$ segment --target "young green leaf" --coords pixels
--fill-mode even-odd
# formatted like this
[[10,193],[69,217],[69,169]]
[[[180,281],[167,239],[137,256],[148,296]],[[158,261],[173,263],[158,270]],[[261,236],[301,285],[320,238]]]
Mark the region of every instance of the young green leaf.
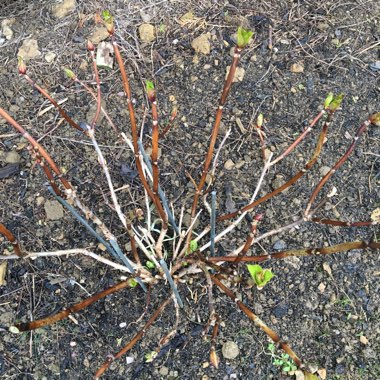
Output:
[[26,74],[26,66],[22,57],[20,56],[18,56],[18,70],[20,74]]
[[136,280],[134,279],[129,279],[128,282],[130,287],[133,288],[137,286],[138,284]]
[[190,254],[196,251],[197,251],[198,247],[198,242],[194,240],[191,240],[189,245],[189,249],[188,254]]
[[378,112],[376,113],[372,115],[371,115],[369,119],[370,119],[371,123],[379,127],[380,127],[380,112]]
[[153,361],[157,355],[157,352],[156,351],[152,351],[146,354],[145,355],[145,360],[147,363],[152,362],[153,362]]
[[238,27],[237,36],[237,46],[241,49],[242,49],[247,46],[250,42],[253,35],[253,32],[245,29],[241,27]]
[[65,68],[64,67],[64,72],[66,76],[70,79],[75,79],[76,76],[75,75],[73,71],[69,69]]
[[257,127],[261,128],[263,124],[264,118],[263,114],[261,113],[260,113],[257,118],[257,123],[256,121]]
[[271,343],[269,343],[267,347],[268,350],[272,353],[276,352],[275,351],[275,344]]
[[264,269],[259,265],[255,264],[253,265],[249,264],[248,263],[247,268],[258,289],[262,289],[274,276],[270,269]]
[[106,10],[102,12],[102,15],[104,22],[105,25],[109,34],[113,34],[114,32],[114,22],[113,17],[109,11],[107,10]]
[[107,22],[111,22],[109,21],[113,22],[113,18],[109,10],[106,10],[102,11],[102,16],[104,21]]
[[344,96],[344,94],[340,94],[338,95],[333,97],[333,98],[329,105],[329,109],[332,111],[335,111],[341,104],[343,100]]
[[151,261],[147,260],[149,261],[146,261],[146,267],[151,270],[155,268],[155,264]]
[[146,80],[146,86],[147,92],[152,91],[154,91],[154,83],[148,80]]
[[334,97],[334,96],[332,92],[329,92],[329,93],[324,102],[324,107],[325,109],[329,108],[329,106],[332,101]]

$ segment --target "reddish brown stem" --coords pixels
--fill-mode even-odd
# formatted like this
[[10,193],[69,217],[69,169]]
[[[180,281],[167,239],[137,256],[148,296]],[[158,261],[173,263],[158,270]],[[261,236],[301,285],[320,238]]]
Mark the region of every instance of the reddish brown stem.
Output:
[[160,202],[157,197],[155,197],[153,192],[148,183],[144,175],[142,166],[140,160],[139,156],[138,137],[138,131],[137,126],[129,82],[126,72],[123,60],[120,53],[118,46],[113,35],[112,36],[112,41],[115,57],[120,69],[123,85],[124,90],[126,95],[129,114],[131,125],[132,137],[137,171],[138,171],[140,179],[149,196],[154,203],[161,218],[163,223],[163,227],[166,228],[167,226],[167,217],[165,212]]
[[131,221],[129,220],[128,219],[126,225],[128,234],[130,238],[132,252],[134,257],[135,262],[140,266],[141,266],[141,262],[139,257],[138,255],[137,248],[134,231],[133,232]]
[[[278,252],[272,254],[255,256],[243,257],[240,262],[263,262],[268,260],[277,259],[282,259],[287,257],[298,256],[303,256],[324,255],[356,249],[364,249],[369,248],[374,250],[376,249],[380,249],[380,243],[373,242],[357,241],[352,242],[348,242],[326,247],[313,248],[294,250],[290,250]],[[219,257],[210,257],[207,261],[214,262],[230,262],[234,263],[236,259],[236,256],[223,256]]]
[[312,218],[311,221],[316,223],[329,225],[338,226],[357,227],[367,226],[376,224],[376,222],[372,221],[367,221],[351,222],[347,222],[322,218]]
[[49,94],[47,91],[42,88],[35,82],[26,74],[23,74],[24,77],[30,85],[38,91],[38,92],[52,103],[59,113],[69,124],[69,125],[83,133],[85,133],[80,126],[71,119],[67,114],[59,105]]
[[[197,187],[194,197],[192,206],[191,217],[194,218],[196,214],[197,205],[205,183],[207,175],[212,159],[215,145],[218,134],[223,112],[224,105],[229,94],[235,73],[239,62],[242,49],[238,47],[235,47],[234,57],[227,77],[225,81],[216,116],[209,145],[207,154],[205,160],[201,178]],[[188,235],[188,240],[190,241],[192,235],[190,232]]]
[[[74,77],[73,80],[77,83],[81,85],[94,99],[96,102],[97,100],[97,94],[87,85],[76,77]],[[120,134],[120,132],[111,119],[108,114],[104,109],[103,112],[103,113],[109,123],[117,135],[118,137]]]
[[271,166],[275,165],[278,162],[284,158],[292,152],[307,135],[326,112],[325,108],[323,110],[319,112],[319,113],[310,124],[308,128],[306,128],[290,146],[278,157],[271,162]]
[[345,153],[337,162],[329,172],[323,177],[314,190],[310,198],[304,213],[306,217],[307,217],[312,206],[317,196],[321,190],[324,185],[330,178],[346,161],[354,149],[360,137],[366,130],[371,123],[370,118],[364,122],[362,124],[358,129],[354,138],[352,142]]
[[54,192],[57,196],[62,196],[62,193],[56,183],[52,172],[51,171],[49,166],[45,165],[44,159],[36,152],[34,153],[36,162],[37,162],[44,172]]
[[210,350],[210,361],[212,365],[216,368],[218,368],[219,362],[219,360],[216,351],[216,346],[217,338],[219,327],[220,320],[218,315],[216,314],[213,316],[214,320],[214,324],[211,337]]
[[97,371],[95,374],[94,379],[95,380],[99,379],[109,367],[114,360],[118,359],[130,350],[144,335],[148,329],[155,321],[165,308],[172,298],[170,297],[164,301],[156,310],[151,317],[144,326],[128,343],[128,344],[124,346],[122,350],[121,350],[113,356],[109,356],[108,358]]
[[18,242],[14,235],[13,236],[12,232],[7,229],[4,224],[0,223],[0,234],[2,235],[12,244],[14,252],[17,256],[22,257],[26,256],[26,254],[22,252]]
[[312,157],[306,165],[297,174],[284,184],[272,192],[253,202],[234,212],[227,214],[221,216],[217,218],[217,221],[221,221],[230,219],[235,217],[246,211],[251,210],[262,203],[282,192],[299,180],[303,175],[313,167],[317,160],[321,152],[323,146],[325,142],[328,128],[331,122],[332,117],[333,113],[329,112],[328,118],[324,124],[321,132],[319,136],[317,144],[312,156]]
[[282,341],[278,334],[271,329],[257,316],[253,312],[253,311],[240,301],[238,299],[234,293],[228,288],[217,278],[211,275],[212,280],[227,296],[233,300],[240,309],[246,314],[248,318],[252,320],[254,324],[268,335],[280,348],[286,352],[299,368],[303,366],[301,361],[288,344]]
[[260,216],[260,219],[255,219],[251,224],[251,229],[246,240],[246,242],[243,248],[241,253],[237,256],[234,262],[234,264],[238,264],[244,256],[245,256],[252,245],[252,243],[257,232],[257,226],[258,222],[261,218]]
[[60,312],[48,317],[42,319],[24,323],[16,324],[15,326],[20,332],[33,330],[39,328],[50,325],[66,318],[70,315],[74,313],[82,310],[88,307],[97,301],[109,295],[117,292],[131,285],[129,279],[135,278],[136,274],[132,275],[128,279],[117,284],[109,288],[70,307],[65,309]]
[[175,119],[177,115],[177,108],[173,109],[173,110],[167,125],[164,129],[159,135],[159,138],[163,138],[168,132],[172,126]]
[[66,189],[72,189],[71,184],[63,177],[61,172],[58,167],[50,156],[44,148],[20,125],[4,110],[0,106],[0,116],[6,120],[10,124],[26,139],[30,142],[34,150],[45,159],[53,171],[58,177],[61,182]]

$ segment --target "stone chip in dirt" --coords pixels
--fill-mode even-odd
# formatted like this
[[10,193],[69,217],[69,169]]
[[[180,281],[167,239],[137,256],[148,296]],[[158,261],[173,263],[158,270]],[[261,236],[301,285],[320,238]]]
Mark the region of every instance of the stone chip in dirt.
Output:
[[238,347],[236,343],[232,341],[228,341],[223,345],[222,349],[222,353],[224,358],[229,359],[234,359],[238,356],[240,352]]
[[[244,78],[245,74],[245,69],[242,67],[237,67],[234,76],[233,81],[234,83],[238,82],[242,82]],[[230,69],[230,67],[232,66],[227,66],[226,71],[226,77],[225,75],[226,79],[229,73]]]
[[304,68],[303,64],[299,63],[293,63],[290,68],[290,71],[294,73],[302,73],[304,72]]
[[74,10],[76,5],[76,0],[64,0],[64,1],[53,6],[52,11],[53,16],[57,18],[62,18],[66,16]]
[[57,55],[55,54],[57,53],[52,52],[48,52],[47,54],[46,52],[44,59],[45,57],[46,62],[50,63],[53,62]]
[[143,42],[148,43],[152,42],[155,38],[155,30],[154,25],[145,23],[139,26],[139,32],[140,40]]
[[198,53],[206,55],[210,54],[211,50],[211,46],[209,41],[210,35],[210,33],[206,33],[199,36],[194,39],[191,43],[191,45],[195,52]]
[[5,312],[1,312],[0,315],[0,324],[3,325],[11,325],[14,319],[14,317],[13,312],[9,311]]
[[320,174],[323,176],[325,176],[331,169],[330,167],[326,166],[322,166],[319,170]]
[[7,163],[12,164],[16,164],[20,163],[21,159],[20,155],[15,151],[9,151],[11,152],[7,152],[4,158],[4,162]]
[[224,167],[227,170],[231,170],[233,169],[235,165],[233,161],[230,159],[229,159],[225,162]]
[[98,25],[95,29],[91,34],[89,38],[89,39],[93,44],[97,44],[103,41],[108,38],[109,34],[106,27],[102,25]]
[[11,24],[12,26],[15,21],[14,17],[10,19],[6,19],[2,20],[1,24],[2,28],[2,33],[6,39],[8,41],[12,39],[14,34],[13,30],[11,28]]
[[22,57],[24,60],[35,59],[33,58],[38,58],[42,55],[39,49],[37,40],[33,39],[25,39],[22,44],[18,51],[17,55]]
[[47,220],[58,220],[62,218],[64,214],[62,205],[57,201],[55,200],[48,200],[44,205],[44,207],[46,215]]
[[100,42],[97,48],[96,53],[96,63],[98,67],[100,67],[108,69],[112,69],[113,67],[113,47],[111,43],[110,42],[106,42],[102,41],[104,42]]
[[287,247],[286,242],[283,240],[276,240],[273,245],[273,249],[279,251],[285,250]]
[[7,271],[7,262],[6,260],[1,263],[0,264],[0,287],[6,285],[6,281],[5,279]]

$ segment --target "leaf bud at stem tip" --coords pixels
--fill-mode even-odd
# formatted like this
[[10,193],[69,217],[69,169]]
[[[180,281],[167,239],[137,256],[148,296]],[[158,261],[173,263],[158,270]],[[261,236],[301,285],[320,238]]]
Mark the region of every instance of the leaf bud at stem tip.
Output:
[[95,47],[93,43],[89,40],[87,42],[87,49],[90,51],[94,51],[95,49]]
[[22,57],[20,56],[18,56],[18,70],[20,74],[25,75],[26,73],[26,66],[24,62]]
[[369,119],[373,125],[375,125],[379,127],[380,127],[380,112],[378,112],[374,114],[369,117]]
[[74,72],[72,70],[65,68],[64,67],[64,72],[66,76],[70,79],[75,80],[76,76]]
[[257,127],[261,128],[263,124],[264,118],[263,114],[261,112],[257,118]]

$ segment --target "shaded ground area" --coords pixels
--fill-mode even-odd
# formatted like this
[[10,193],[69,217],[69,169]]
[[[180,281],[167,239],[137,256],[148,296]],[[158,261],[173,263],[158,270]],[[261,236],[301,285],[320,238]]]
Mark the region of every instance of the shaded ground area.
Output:
[[[59,19],[52,16],[53,1],[7,1],[0,6],[0,21],[9,20],[13,36],[6,38],[3,23],[0,50],[0,104],[34,136],[38,137],[76,187],[79,195],[100,215],[123,244],[128,244],[128,237],[108,204],[108,188],[92,146],[83,136],[62,122],[54,109],[17,75],[17,53],[27,38],[37,39],[39,55],[27,63],[30,76],[50,92],[76,121],[88,120],[93,112],[93,101],[82,89],[63,76],[63,67],[69,67],[90,86],[94,83],[86,45],[95,28],[95,11],[110,8],[117,21],[117,35],[130,77],[139,124],[147,104],[141,87],[146,79],[155,80],[162,125],[166,124],[173,107],[178,107],[178,116],[172,129],[162,141],[161,183],[178,214],[182,205],[189,209],[194,187],[188,177],[199,178],[227,66],[231,63],[232,36],[239,24],[255,30],[256,38],[242,56],[243,81],[234,84],[225,111],[220,140],[230,127],[232,132],[220,155],[215,188],[218,193],[218,213],[225,213],[231,200],[228,195],[230,189],[235,207],[246,205],[263,168],[259,140],[251,124],[260,112],[264,114],[268,147],[277,155],[287,147],[317,113],[328,91],[345,93],[343,107],[336,115],[321,157],[315,167],[302,181],[280,196],[260,206],[258,211],[266,213],[259,232],[277,228],[299,217],[319,179],[345,151],[361,122],[380,108],[379,72],[380,5],[375,1],[302,1],[215,2],[149,1],[78,2],[74,11]],[[147,316],[137,323],[146,306],[146,297],[140,289],[126,290],[108,297],[76,316],[77,324],[70,320],[30,333],[12,335],[6,330],[13,322],[40,318],[81,300],[119,281],[121,275],[85,257],[68,257],[9,262],[5,284],[0,287],[0,376],[5,379],[91,379],[95,370],[110,353],[115,353],[126,343],[169,292],[165,283],[153,288]],[[244,283],[234,288],[240,297],[306,361],[326,369],[328,379],[380,379],[379,266],[378,251],[352,251],[324,257],[295,258],[267,263],[277,277],[261,291],[254,291]],[[208,317],[206,281],[200,274],[179,285],[187,304],[181,314],[177,335],[153,363],[145,363],[144,355],[156,348],[159,340],[174,325],[175,311],[172,303],[142,341],[106,372],[105,379],[281,379],[281,370],[272,363],[267,340],[222,293],[215,289],[216,306],[223,322],[216,346],[222,362],[217,370],[209,365],[209,335],[206,340],[201,334]],[[19,239],[24,249],[31,252],[86,247],[105,255],[89,235],[68,212],[48,218],[47,209],[51,198],[41,171],[32,162],[25,141],[0,119],[0,171],[12,161],[18,165],[13,174],[0,180],[0,219]],[[338,193],[319,212],[318,216],[347,221],[368,220],[371,213],[379,204],[379,128],[371,127],[351,157],[324,190],[325,195],[335,186]],[[374,226],[363,228],[326,226],[308,223],[264,241],[253,249],[253,254],[293,248],[316,247],[349,241],[379,239],[379,231]],[[109,125],[103,120],[99,127],[98,137],[108,161],[123,209],[144,207],[144,194],[137,181],[131,179],[134,162],[130,151],[121,146]],[[117,69],[100,71],[104,105],[119,128],[129,133],[129,118]],[[310,158],[319,132],[315,132],[288,158],[272,169],[263,184],[262,196],[292,177]],[[219,244],[218,251],[227,253],[244,242],[249,226],[245,222],[234,235]],[[196,37],[208,33],[210,52],[196,55],[191,44]],[[142,22],[154,25],[157,34],[150,43],[142,43],[138,30]],[[234,360],[224,359],[220,349],[226,341],[235,341],[241,352]],[[144,141],[149,142],[149,116],[144,126]],[[273,49],[268,47],[271,26]],[[247,278],[247,270],[242,266],[239,272]],[[2,252],[8,244],[2,240]]]

